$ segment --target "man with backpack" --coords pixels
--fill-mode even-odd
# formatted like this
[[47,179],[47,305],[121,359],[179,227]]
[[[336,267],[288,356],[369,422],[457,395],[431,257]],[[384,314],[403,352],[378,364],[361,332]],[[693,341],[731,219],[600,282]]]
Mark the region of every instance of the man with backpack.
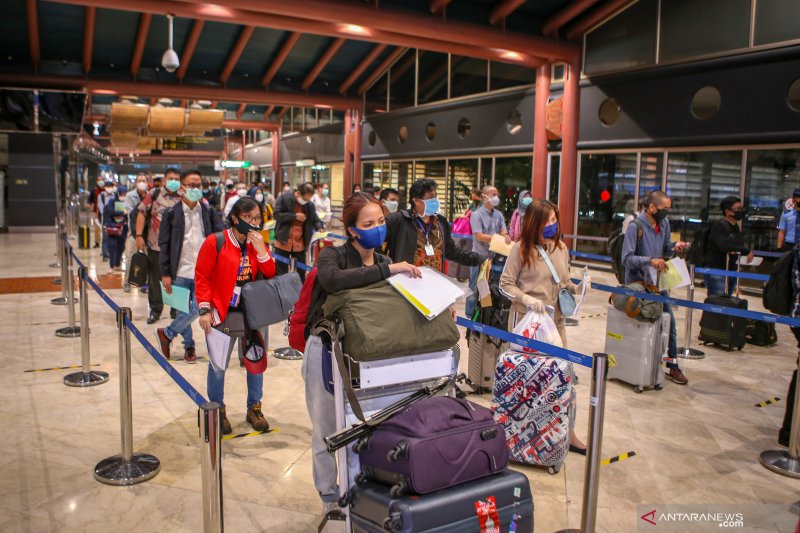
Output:
[[[646,209],[628,227],[624,237],[621,255],[621,261],[625,271],[624,284],[639,282],[658,286],[658,273],[668,270],[665,258],[686,248],[687,242],[672,242],[668,217],[672,205],[671,200],[662,190],[650,191],[645,200]],[[670,326],[667,365],[667,378],[682,386],[688,383],[677,362],[677,334],[676,323],[671,304],[663,303],[663,310],[670,315]],[[668,296],[668,291],[662,291],[661,295]]]
[[778,227],[778,236],[777,245],[779,250],[783,252],[787,252],[793,249],[794,245],[800,240],[800,232],[798,226],[800,223],[800,188],[796,188],[793,192],[792,199],[786,203],[792,202],[790,207],[785,211],[781,215]]
[[[738,222],[743,220],[745,213],[741,199],[734,196],[728,196],[722,200],[720,206],[723,217],[713,222],[707,233],[701,234],[700,244],[705,236],[705,246],[704,257],[701,264],[708,268],[724,270],[736,270],[735,265],[729,265],[730,254],[739,254],[747,256],[748,261],[752,260],[754,254],[744,244]],[[726,276],[706,274],[704,280],[708,296],[733,294],[736,283],[736,277],[729,277],[727,288],[725,284]]]

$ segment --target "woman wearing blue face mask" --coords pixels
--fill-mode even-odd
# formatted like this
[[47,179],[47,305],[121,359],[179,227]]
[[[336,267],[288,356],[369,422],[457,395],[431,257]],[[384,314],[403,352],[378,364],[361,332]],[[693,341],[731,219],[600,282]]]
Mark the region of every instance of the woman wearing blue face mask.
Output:
[[522,231],[522,223],[527,207],[532,203],[533,199],[529,190],[524,190],[519,193],[518,207],[512,215],[509,226],[509,235],[512,241],[516,242],[520,239]]
[[345,201],[342,217],[349,240],[342,246],[330,246],[322,249],[317,260],[317,275],[311,298],[306,325],[306,345],[301,373],[305,382],[306,402],[312,424],[312,466],[315,485],[324,505],[324,514],[338,509],[337,471],[335,457],[328,452],[323,439],[336,431],[334,404],[331,376],[330,340],[309,334],[310,329],[323,317],[322,307],[328,295],[345,290],[361,288],[383,280],[394,274],[404,273],[417,278],[421,274],[416,266],[404,262],[392,264],[389,258],[376,252],[383,243],[386,235],[386,226],[382,207],[372,194],[356,193]]

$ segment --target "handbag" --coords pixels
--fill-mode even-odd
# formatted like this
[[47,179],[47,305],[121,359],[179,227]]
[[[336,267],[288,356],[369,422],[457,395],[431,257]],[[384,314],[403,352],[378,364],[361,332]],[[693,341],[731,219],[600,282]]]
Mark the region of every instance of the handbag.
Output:
[[546,263],[556,284],[559,285],[558,300],[558,305],[562,315],[569,316],[573,314],[576,308],[576,304],[574,296],[568,289],[560,286],[560,279],[547,253],[542,246],[537,246],[537,249],[542,256]]
[[117,224],[113,226],[104,226],[104,231],[106,235],[111,236],[121,236],[123,231],[123,227],[121,224]]
[[285,321],[288,317],[294,305],[299,298],[303,284],[297,271],[271,278],[250,282],[243,286],[242,292],[244,315],[250,328],[257,329]]
[[470,217],[458,217],[453,223],[452,228],[452,233],[460,235],[472,235]]
[[213,327],[225,334],[232,337],[245,337],[245,328],[244,313],[240,310],[229,309],[223,322]]
[[138,251],[132,255],[128,268],[127,282],[132,285],[140,287],[148,283],[149,260],[147,254],[140,251]]

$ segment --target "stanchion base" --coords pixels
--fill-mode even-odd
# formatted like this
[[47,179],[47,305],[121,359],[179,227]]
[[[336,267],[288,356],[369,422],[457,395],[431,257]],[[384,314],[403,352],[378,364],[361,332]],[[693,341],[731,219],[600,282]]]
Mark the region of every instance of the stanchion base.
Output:
[[49,265],[48,264],[49,268],[60,268],[60,266],[61,266],[59,262],[56,262]]
[[150,454],[134,453],[133,457],[130,461],[124,460],[120,455],[113,456],[103,460],[97,464],[94,470],[94,476],[96,480],[102,483],[118,486],[127,486],[136,484],[147,481],[157,475],[160,470],[160,460]]
[[303,360],[303,353],[290,347],[286,347],[284,348],[278,348],[273,351],[275,357],[279,359],[290,360]]
[[102,384],[108,381],[110,375],[106,372],[100,371],[93,371],[85,372],[81,371],[79,372],[71,373],[64,377],[64,384],[71,387],[88,387]]
[[679,347],[676,357],[680,358],[689,359],[702,359],[705,357],[705,353],[701,350],[690,348]]
[[555,532],[556,533],[581,533],[581,530],[579,529],[563,529]]
[[579,325],[579,320],[570,317],[566,317],[565,320],[565,325],[569,327],[570,326],[575,326]]
[[55,331],[55,335],[58,337],[72,338],[80,336],[80,326],[68,326],[66,327],[60,328]]
[[800,459],[792,458],[786,450],[768,450],[760,453],[760,462],[765,468],[779,474],[793,478],[800,479]]
[[[57,297],[59,298],[55,298],[51,299],[50,303],[54,305],[66,305],[70,302],[69,301],[68,297]],[[78,299],[77,298],[73,298],[73,303],[78,303]]]

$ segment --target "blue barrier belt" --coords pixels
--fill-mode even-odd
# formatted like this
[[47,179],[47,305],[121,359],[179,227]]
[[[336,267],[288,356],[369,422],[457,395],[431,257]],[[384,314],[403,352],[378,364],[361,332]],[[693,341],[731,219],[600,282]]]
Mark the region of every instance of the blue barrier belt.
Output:
[[338,234],[328,233],[327,236],[329,238],[337,239],[342,240],[347,240],[347,237]]
[[461,239],[472,240],[473,236],[472,235],[464,234],[451,233],[451,237],[455,239]]
[[486,334],[504,341],[516,344],[541,352],[545,354],[572,362],[587,367],[591,368],[593,363],[593,358],[584,354],[518,335],[496,328],[487,325],[474,322],[460,316],[456,318],[456,324],[480,333]]
[[[291,260],[277,254],[273,254],[272,256],[276,261],[281,262],[288,265],[291,265]],[[296,260],[295,264],[296,268],[306,271],[310,271],[314,268]]]
[[574,251],[569,251],[570,255],[574,257],[583,258],[599,261],[606,262],[613,262],[613,259],[609,256],[605,256],[597,254],[586,253]]
[[[772,323],[784,324],[793,327],[800,327],[800,318],[794,318],[785,316],[746,310],[731,307],[727,307],[694,302],[686,300],[662,296],[659,294],[654,294],[634,291],[624,287],[614,287],[592,282],[592,288],[616,294],[620,294],[657,302],[666,303],[672,305],[691,308],[709,312]],[[573,282],[577,283],[580,281],[573,278]]]
[[182,390],[199,406],[207,403],[207,399],[194,388],[156,349],[144,336],[129,319],[125,318],[125,325],[134,336],[151,356],[165,371]]
[[752,251],[753,255],[755,256],[768,257],[779,258],[783,256],[785,252],[781,252],[761,251]]
[[718,269],[704,268],[699,267],[694,270],[699,274],[715,275],[724,276],[761,281],[769,281],[769,275],[753,273],[729,271]]

